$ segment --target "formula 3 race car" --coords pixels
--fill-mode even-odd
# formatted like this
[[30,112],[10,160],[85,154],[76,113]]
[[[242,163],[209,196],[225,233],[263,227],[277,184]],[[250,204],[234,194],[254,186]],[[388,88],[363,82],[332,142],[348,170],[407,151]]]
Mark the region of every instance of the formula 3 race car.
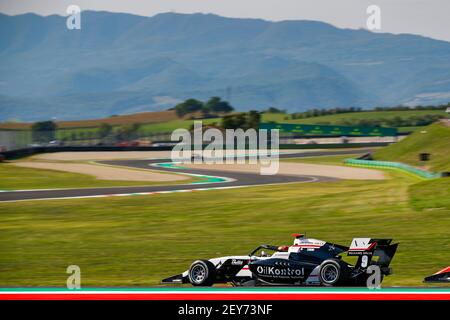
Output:
[[[177,284],[190,283],[195,286],[209,286],[220,283],[230,283],[234,286],[262,286],[266,285],[297,286],[319,285],[326,286],[366,286],[367,281],[374,269],[378,266],[379,283],[386,276],[393,272],[389,265],[398,247],[398,243],[391,245],[392,239],[353,238],[350,247],[309,238],[302,234],[293,234],[294,242],[292,246],[260,245],[248,255],[220,257],[207,260],[198,260],[193,262],[187,271],[162,280],[162,284]],[[356,256],[358,261],[353,265],[345,262],[341,256],[345,252],[350,256]],[[274,253],[269,255],[263,250],[269,250]]]

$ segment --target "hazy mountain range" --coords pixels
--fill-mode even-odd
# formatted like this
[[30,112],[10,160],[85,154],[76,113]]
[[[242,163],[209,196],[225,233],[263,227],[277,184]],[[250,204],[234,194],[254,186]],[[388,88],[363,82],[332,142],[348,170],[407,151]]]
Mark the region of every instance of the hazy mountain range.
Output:
[[85,11],[81,15],[81,30],[67,30],[65,17],[55,15],[44,17],[33,14],[11,16],[0,14],[0,120],[16,119],[33,120],[53,118],[62,119],[81,119],[142,111],[161,110],[173,106],[176,102],[189,97],[204,99],[217,95],[229,99],[238,110],[263,109],[272,106],[294,111],[317,107],[357,106],[361,107],[384,106],[400,104],[428,104],[450,102],[450,43],[413,35],[398,35],[337,28],[325,23],[312,21],[293,21],[271,22],[262,20],[225,18],[216,15],[167,13],[149,17],[118,13]]

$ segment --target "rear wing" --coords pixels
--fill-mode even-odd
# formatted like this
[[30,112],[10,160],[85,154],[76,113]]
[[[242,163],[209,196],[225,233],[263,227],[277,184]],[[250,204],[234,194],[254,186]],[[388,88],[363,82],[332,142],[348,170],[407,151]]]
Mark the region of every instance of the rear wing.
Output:
[[387,268],[396,252],[399,243],[391,244],[393,239],[383,239],[361,238],[354,238],[349,248],[348,252],[348,256],[359,256],[356,267],[366,268],[370,265],[377,265],[383,268]]

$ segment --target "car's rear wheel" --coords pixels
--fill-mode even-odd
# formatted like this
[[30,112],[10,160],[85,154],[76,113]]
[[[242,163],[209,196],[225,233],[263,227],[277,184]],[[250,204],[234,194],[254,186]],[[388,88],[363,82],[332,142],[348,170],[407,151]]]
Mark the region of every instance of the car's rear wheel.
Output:
[[189,280],[192,285],[197,286],[212,286],[214,283],[216,271],[214,264],[207,260],[197,260],[190,266],[188,274]]
[[347,279],[347,273],[348,269],[346,265],[340,261],[332,259],[322,262],[319,272],[319,279],[322,285],[327,286],[336,286],[343,285]]

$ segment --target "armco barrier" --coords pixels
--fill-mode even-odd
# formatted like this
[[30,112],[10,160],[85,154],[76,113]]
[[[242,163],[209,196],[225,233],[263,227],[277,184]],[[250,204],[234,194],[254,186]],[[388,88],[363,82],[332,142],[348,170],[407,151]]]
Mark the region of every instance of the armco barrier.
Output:
[[422,178],[429,179],[437,178],[441,177],[441,173],[435,173],[424,170],[408,165],[402,163],[386,161],[367,160],[355,159],[347,159],[343,162],[350,165],[352,165],[381,168],[389,168],[398,169],[413,174]]

